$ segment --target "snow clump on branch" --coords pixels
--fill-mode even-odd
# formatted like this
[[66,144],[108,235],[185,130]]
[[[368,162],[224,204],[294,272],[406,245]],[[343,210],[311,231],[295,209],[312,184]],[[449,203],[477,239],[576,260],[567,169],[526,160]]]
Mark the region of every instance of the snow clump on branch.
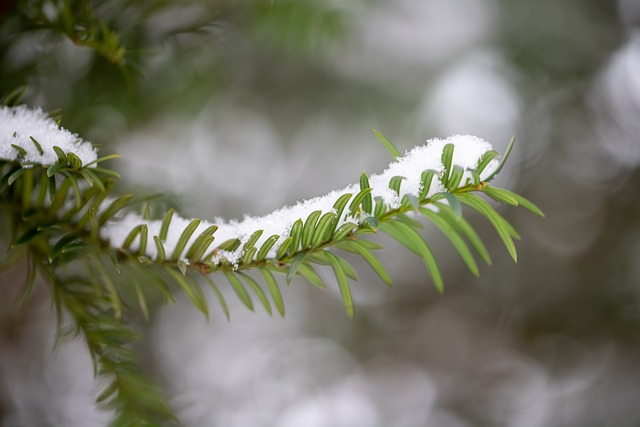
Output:
[[25,166],[32,164],[39,164],[47,166],[57,163],[58,159],[53,147],[57,146],[65,153],[71,152],[81,159],[83,166],[97,159],[97,150],[91,143],[83,141],[80,137],[59,126],[51,117],[40,108],[32,109],[22,105],[15,107],[0,106],[0,159],[11,161],[19,161]]
[[[398,208],[405,195],[419,196],[422,189],[422,174],[426,169],[438,173],[425,197],[430,197],[437,193],[447,191],[442,181],[445,167],[442,162],[443,150],[448,143],[454,145],[452,165],[460,166],[465,172],[458,186],[465,186],[469,180],[473,183],[472,174],[483,154],[492,149],[489,143],[478,137],[469,135],[458,135],[443,139],[429,139],[425,145],[416,147],[395,159],[383,173],[368,177],[373,200],[382,200],[388,210]],[[53,146],[59,147],[65,153],[73,152],[86,165],[97,159],[97,149],[76,135],[58,126],[56,122],[40,109],[31,109],[25,106],[12,107],[0,107],[0,159],[20,162],[25,168],[37,164],[49,166],[59,161]],[[305,221],[312,212],[319,211],[323,214],[335,211],[334,205],[340,196],[349,193],[355,196],[361,190],[357,183],[340,190],[334,191],[322,197],[313,198],[260,217],[247,216],[243,219],[226,221],[218,218],[212,222],[202,220],[189,239],[180,256],[184,261],[188,249],[203,231],[215,223],[218,227],[212,248],[230,239],[240,239],[241,245],[232,252],[221,250],[206,260],[217,264],[224,259],[236,265],[244,251],[243,245],[255,231],[264,230],[254,246],[258,248],[271,236],[278,235],[278,239],[268,252],[267,257],[273,257],[297,220]],[[129,213],[106,223],[100,230],[100,236],[115,248],[121,248],[133,229],[143,224],[147,225],[149,240],[160,235],[162,220],[146,220],[134,213]],[[166,257],[171,258],[183,232],[192,220],[182,218],[176,214],[172,219],[163,243]],[[350,211],[345,209],[335,228],[349,222],[360,224],[367,215],[351,216]],[[497,169],[499,162],[494,158],[482,172],[479,179],[484,180]],[[144,255],[157,260],[158,254],[156,244],[146,244]],[[399,193],[389,187],[390,180],[399,176],[403,178]],[[139,249],[139,238],[130,244],[129,250],[135,251]],[[106,197],[99,210],[109,205],[114,200]]]
[[[397,159],[381,174],[368,176],[373,200],[380,198],[389,209],[399,208],[402,198],[406,195],[419,196],[421,189],[422,171],[435,170],[439,176],[432,183],[427,198],[446,190],[441,181],[443,171],[442,154],[445,145],[451,144],[455,146],[452,164],[462,167],[465,172],[459,186],[464,186],[468,179],[472,179],[471,171],[475,169],[481,156],[492,148],[489,143],[477,137],[469,135],[458,135],[443,139],[432,139],[427,141],[426,145],[416,147]],[[243,254],[243,245],[256,230],[263,230],[262,236],[253,245],[258,248],[272,235],[280,236],[266,257],[274,257],[281,244],[290,233],[293,223],[299,219],[305,221],[312,212],[319,211],[323,214],[335,211],[334,204],[341,195],[348,193],[355,195],[361,190],[357,183],[340,190],[333,191],[324,196],[306,200],[295,205],[279,209],[267,215],[259,217],[246,216],[241,220],[232,220],[228,221],[218,218],[211,222],[202,220],[186,245],[187,249],[203,231],[213,224],[218,226],[212,248],[229,239],[238,238],[242,244],[233,252],[221,251],[208,260],[216,264],[225,259],[235,265]],[[160,231],[162,220],[148,221],[133,213],[128,213],[121,221],[108,223],[103,229],[101,235],[115,247],[121,247],[130,231],[140,224],[147,224],[149,236],[157,236]],[[191,221],[174,214],[164,244],[167,257],[171,257],[183,231]],[[349,221],[359,224],[366,216],[353,218],[345,208],[342,217],[338,219],[337,228]],[[389,182],[395,176],[404,176],[399,195],[389,187]],[[487,177],[498,167],[498,161],[494,159],[481,174],[481,180]],[[152,244],[146,246],[146,255],[153,259],[158,256],[156,246]],[[132,243],[130,250],[138,250],[137,243]]]

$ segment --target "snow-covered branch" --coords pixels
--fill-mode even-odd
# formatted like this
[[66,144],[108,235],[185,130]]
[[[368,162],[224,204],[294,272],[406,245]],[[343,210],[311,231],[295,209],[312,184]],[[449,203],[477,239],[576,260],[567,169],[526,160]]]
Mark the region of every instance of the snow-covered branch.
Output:
[[[490,264],[489,253],[470,223],[462,215],[463,205],[486,217],[515,261],[517,231],[490,205],[475,192],[509,205],[522,206],[536,214],[543,215],[535,205],[515,193],[490,186],[490,181],[501,170],[513,144],[501,158],[488,142],[470,135],[458,135],[443,139],[433,139],[403,154],[376,131],[378,137],[395,158],[382,174],[361,175],[358,183],[262,216],[228,221],[221,219],[210,221],[183,218],[170,209],[159,219],[152,219],[148,210],[142,217],[132,207],[133,195],[112,196],[119,174],[98,164],[118,156],[98,157],[96,147],[62,128],[42,110],[19,107],[0,107],[0,204],[12,224],[10,254],[27,254],[28,273],[22,299],[27,299],[38,274],[49,281],[59,316],[71,313],[78,328],[82,330],[102,376],[112,381],[98,400],[116,409],[118,419],[129,419],[140,411],[148,411],[150,418],[166,420],[172,417],[170,409],[151,382],[138,372],[136,356],[128,347],[133,335],[123,319],[129,305],[123,302],[124,295],[134,296],[143,315],[149,316],[148,292],[157,292],[168,302],[176,288],[185,293],[196,308],[208,316],[209,308],[201,283],[208,283],[225,314],[229,316],[228,306],[214,279],[223,276],[245,307],[254,310],[252,294],[270,315],[274,304],[281,316],[286,312],[276,274],[283,274],[288,284],[298,274],[317,287],[327,286],[314,268],[325,266],[332,268],[347,315],[353,318],[355,310],[349,281],[358,279],[354,267],[341,255],[341,251],[361,256],[387,286],[393,282],[382,264],[372,253],[382,247],[366,239],[368,233],[382,231],[422,259],[437,289],[443,291],[443,279],[431,248],[419,232],[421,218],[445,233],[472,274],[480,274],[475,256]],[[143,389],[145,397],[139,399],[130,391]]]

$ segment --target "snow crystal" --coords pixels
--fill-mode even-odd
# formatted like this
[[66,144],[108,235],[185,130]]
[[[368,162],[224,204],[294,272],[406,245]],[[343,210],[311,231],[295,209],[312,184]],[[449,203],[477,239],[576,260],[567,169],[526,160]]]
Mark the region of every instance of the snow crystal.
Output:
[[[58,146],[66,153],[71,152],[78,156],[84,165],[91,162],[97,158],[96,149],[88,142],[84,141],[76,135],[58,126],[55,121],[39,108],[32,109],[25,106],[9,107],[1,106],[0,111],[0,159],[12,161],[18,160],[25,165],[35,163],[45,165],[52,165],[59,161],[53,147]],[[20,152],[11,145],[20,146],[27,153],[20,159]],[[40,145],[43,152],[42,155],[31,138],[35,139]]]
[[[444,146],[450,143],[454,145],[453,164],[461,166],[466,171],[460,186],[465,185],[467,178],[471,178],[471,171],[475,169],[481,156],[492,148],[489,143],[477,137],[469,135],[458,135],[443,139],[431,139],[423,146],[416,147],[392,163],[385,171],[378,175],[370,175],[369,180],[373,199],[380,198],[390,208],[398,208],[404,195],[420,195],[422,171],[435,170],[439,176],[434,179],[427,194],[431,196],[446,189],[440,180],[444,167],[441,159]],[[293,223],[300,218],[303,222],[312,212],[319,210],[323,213],[335,212],[333,206],[337,199],[348,192],[355,196],[361,190],[357,183],[340,190],[331,192],[325,196],[307,200],[290,207],[285,207],[265,216],[259,217],[246,216],[241,220],[232,220],[228,221],[218,218],[212,222],[202,221],[189,240],[185,249],[181,255],[184,259],[187,250],[199,235],[212,224],[220,226],[214,235],[215,240],[209,248],[213,248],[229,239],[238,238],[242,244],[234,252],[220,251],[210,260],[218,264],[223,258],[234,264],[238,263],[243,251],[243,245],[256,230],[263,230],[262,234],[255,244],[258,249],[272,235],[280,236],[266,257],[274,257],[280,245],[289,234]],[[104,239],[109,240],[114,247],[121,247],[132,228],[144,223],[148,225],[149,233],[146,255],[153,259],[158,255],[152,237],[160,234],[161,220],[147,221],[135,214],[129,214],[121,219],[107,223],[101,232]],[[191,221],[174,214],[164,244],[167,257],[171,257],[182,232]],[[389,181],[395,176],[401,176],[405,178],[402,182],[399,195],[389,188]],[[339,220],[337,227],[349,221],[359,223],[363,218],[350,218],[348,204]],[[481,175],[486,178],[497,166],[498,162],[494,159]],[[138,238],[129,249],[138,250]]]

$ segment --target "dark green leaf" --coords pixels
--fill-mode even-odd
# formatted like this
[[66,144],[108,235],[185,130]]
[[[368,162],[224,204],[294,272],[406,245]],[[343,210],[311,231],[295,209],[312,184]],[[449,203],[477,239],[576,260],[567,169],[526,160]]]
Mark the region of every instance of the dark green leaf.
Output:
[[492,160],[499,156],[498,152],[494,150],[489,150],[482,155],[479,160],[475,171],[476,171],[479,177]]
[[27,85],[20,87],[13,90],[6,96],[1,100],[0,104],[4,106],[14,106],[19,104],[25,95],[27,90]]
[[258,252],[256,256],[256,260],[259,261],[263,260],[267,255],[270,250],[279,238],[279,236],[277,235],[273,235],[268,238],[267,238],[258,251]]
[[316,210],[309,215],[304,224],[302,232],[301,243],[301,249],[304,250],[308,249],[311,245],[311,243],[319,218],[322,213],[322,210]]
[[371,216],[366,218],[362,221],[362,226],[365,228],[369,228],[376,231],[379,225],[379,220],[375,217]]
[[7,173],[3,175],[2,179],[0,179],[0,192],[4,191],[4,190],[8,185],[8,181],[9,177],[17,171],[19,170],[23,170],[21,166],[17,165],[19,166],[13,166]]
[[515,239],[520,240],[521,240],[521,236],[519,234],[515,229],[508,221],[504,220],[504,225],[505,225],[510,236]]
[[161,225],[161,229],[158,237],[161,241],[165,241],[168,231],[169,226],[171,222],[171,220],[174,214],[174,209],[172,208],[166,212]]
[[94,249],[94,247],[88,243],[83,241],[78,241],[69,244],[62,249],[61,254],[65,254],[65,263],[71,262],[73,259],[83,258],[90,249]]
[[66,165],[67,165],[68,162],[67,157],[65,153],[61,148],[57,146],[53,146],[53,150],[54,150],[59,160],[59,163]]
[[258,230],[253,233],[248,240],[244,245],[244,248],[248,248],[255,245],[255,244],[260,237],[263,233],[263,230]]
[[109,169],[108,169],[97,167],[91,169],[93,172],[103,174],[114,178],[118,180],[122,179],[121,178],[120,175],[116,172]]
[[58,212],[64,205],[67,200],[67,194],[72,185],[70,180],[66,179],[62,183],[59,188],[57,188],[53,198],[49,207],[50,212]]
[[230,320],[230,314],[228,306],[221,292],[218,287],[208,275],[202,274],[202,275],[209,285],[214,293],[218,301],[221,308],[222,308],[223,312],[228,320]]
[[546,215],[534,204],[522,196],[508,190],[492,187],[487,186],[483,190],[485,193],[494,199],[500,201],[504,201],[515,206],[521,206],[533,213],[542,217]]
[[464,174],[464,169],[458,165],[454,165],[449,176],[449,178],[446,182],[446,186],[447,190],[452,191],[458,188]]
[[297,252],[301,242],[302,236],[303,223],[301,219],[297,219],[294,223],[291,229],[290,234],[292,240],[289,246],[289,252],[292,254]]
[[106,191],[106,189],[100,177],[97,176],[93,171],[85,169],[84,169],[80,171],[80,173],[85,179],[90,186],[96,185],[101,191]]
[[27,154],[27,151],[23,148],[22,147],[15,144],[11,144],[11,145],[18,153],[18,158],[20,159],[24,158]]
[[97,213],[95,209],[91,206],[88,210],[89,222],[90,237],[93,241],[97,240],[99,235],[100,229],[97,217]]
[[381,222],[380,229],[389,235],[411,251],[423,258],[428,271],[435,285],[439,292],[443,292],[443,281],[438,267],[432,252],[430,248],[418,233],[407,224],[397,221]]
[[474,185],[478,186],[479,185],[481,184],[481,178],[479,174],[474,170],[470,170],[470,172],[472,176]]
[[27,259],[27,274],[23,288],[20,295],[20,307],[24,307],[33,290],[35,283],[37,274],[36,263],[32,256],[28,254]]
[[199,225],[201,221],[200,219],[193,219],[189,224],[184,230],[181,235],[177,243],[172,256],[172,260],[178,260],[188,241]]
[[277,251],[276,257],[277,259],[281,259],[286,256],[288,250],[293,240],[292,236],[288,236],[282,243],[279,247]]
[[82,206],[82,198],[76,177],[72,175],[70,175],[66,178],[71,182],[71,187],[73,191],[75,198],[75,208],[79,210]]
[[351,193],[346,193],[339,197],[337,201],[335,202],[333,206],[335,210],[335,211],[339,221],[345,208],[352,195]]
[[131,230],[125,239],[121,247],[123,249],[127,250],[131,245],[140,232],[142,225],[138,225]]
[[447,193],[441,193],[445,199],[446,199],[454,213],[458,216],[462,216],[462,211],[461,206],[459,201],[453,194]]
[[82,167],[82,162],[80,158],[72,152],[68,152],[70,153],[67,153],[67,157],[69,164],[71,168],[78,169]]
[[284,318],[285,312],[283,298],[279,287],[275,279],[272,274],[268,269],[264,268],[259,268],[259,270],[263,276],[267,284],[277,309],[280,315]]
[[137,302],[145,320],[149,321],[150,316],[149,315],[149,311],[145,296],[141,286],[135,274],[130,274],[129,276],[135,292]]
[[95,270],[100,278],[106,286],[106,290],[110,300],[111,305],[117,318],[121,319],[123,315],[123,306],[121,297],[116,286],[107,270],[107,268],[99,258],[95,257],[95,258],[90,259],[90,264]]
[[190,247],[186,255],[186,258],[194,260],[200,259],[214,240],[213,235],[218,228],[218,225],[212,225],[208,227],[198,236]]
[[493,209],[487,202],[472,194],[466,193],[457,195],[460,201],[485,216],[494,227],[509,253],[514,261],[517,262],[517,254],[515,246],[511,236],[513,232],[515,232],[508,222]]
[[439,228],[452,243],[469,269],[475,276],[479,276],[479,269],[469,249],[464,241],[453,227],[451,227],[447,221],[436,213],[426,208],[420,208],[420,211]]
[[405,214],[399,214],[394,218],[398,221],[400,221],[408,225],[412,228],[417,229],[423,229],[424,227],[422,223],[417,220],[414,219]]
[[272,315],[272,311],[270,303],[266,295],[262,289],[256,281],[252,278],[246,274],[241,272],[236,273],[241,276],[245,281],[253,290],[269,315]]
[[83,166],[86,168],[94,164],[96,164],[109,160],[118,158],[122,157],[118,154],[111,154],[113,155],[109,155],[98,158],[97,159],[90,162]]
[[91,187],[81,193],[76,177],[67,177],[67,181],[71,184],[76,202],[73,207],[69,207],[67,202],[67,207],[65,212],[59,216],[62,221],[66,222],[70,221],[84,208],[89,204],[89,201],[100,193],[99,187]]
[[246,265],[246,264],[250,264],[253,261],[255,253],[257,252],[257,248],[255,247],[250,247],[245,249],[243,254],[242,257],[242,263]]
[[141,225],[140,238],[140,242],[138,252],[141,254],[145,254],[146,252],[148,237],[148,228],[147,224],[143,224]]
[[300,265],[304,260],[307,255],[307,252],[301,252],[296,254],[289,265],[286,277],[286,281],[287,285],[289,285],[296,273]]
[[39,154],[43,156],[44,152],[41,145],[40,144],[36,139],[31,136],[30,135],[30,139],[35,147]]
[[444,146],[441,158],[444,169],[444,174],[442,180],[443,183],[448,183],[451,172],[453,156],[455,145],[449,143]]
[[372,250],[378,250],[385,249],[383,248],[385,247],[378,243],[369,240],[361,239],[353,239],[357,241],[359,245],[363,246],[367,249]]
[[438,173],[432,170],[424,170],[421,175],[421,185],[419,198],[421,201],[425,199],[429,192],[433,179]]
[[420,202],[418,197],[412,194],[405,194],[402,199],[401,203],[401,207],[406,208],[411,208],[416,209],[420,206]]
[[311,242],[311,247],[316,247],[324,243],[330,238],[333,231],[338,220],[336,214],[332,212],[326,212],[320,219],[314,232]]
[[487,264],[491,265],[491,259],[486,248],[478,235],[472,227],[462,216],[456,215],[450,207],[440,203],[435,204],[439,208],[439,212],[445,220],[447,220],[450,225],[462,233],[468,240],[480,256]]
[[518,201],[511,195],[502,189],[490,187],[488,185],[481,189],[483,193],[484,193],[493,199],[499,202],[504,203],[516,207],[519,205]]
[[369,196],[372,190],[371,188],[367,188],[360,191],[353,199],[349,206],[350,216],[355,217],[358,215],[360,207],[366,197]]
[[379,218],[384,214],[386,213],[386,206],[382,198],[380,197],[376,197],[375,200],[374,217]]
[[345,309],[349,317],[352,318],[354,317],[354,305],[353,301],[350,287],[346,273],[344,270],[342,265],[337,257],[331,253],[327,251],[327,256],[331,266],[337,278],[340,291]]
[[38,225],[33,227],[29,229],[20,236],[13,244],[14,247],[28,242],[40,233],[40,226]]
[[200,286],[189,276],[185,276],[179,272],[171,268],[166,268],[165,270],[182,289],[189,298],[195,307],[204,314],[207,319],[209,318],[208,304]]
[[[3,192],[7,187],[9,184],[9,178],[15,171],[23,169],[22,168],[22,166],[18,165],[17,166],[13,166],[8,172],[4,174],[0,180],[0,192]],[[2,163],[0,163],[0,172],[3,172],[4,167],[2,167]]]
[[20,168],[14,172],[9,176],[8,177],[7,182],[10,187],[20,176],[22,176],[26,171],[26,169]]
[[36,197],[36,207],[43,207],[49,187],[49,177],[43,172],[40,176],[40,181],[38,189],[38,193]]
[[392,286],[392,281],[385,268],[380,262],[370,251],[363,242],[363,240],[353,240],[351,241],[344,241],[336,245],[337,248],[360,255],[372,268],[376,273],[388,286]]
[[308,263],[301,263],[298,267],[299,273],[313,285],[321,289],[325,289],[325,286],[322,280],[313,267]]
[[[174,303],[175,299],[172,294],[170,288],[167,283],[166,277],[161,274],[156,270],[152,268],[142,267],[144,268],[137,268],[136,271],[141,275],[145,276],[143,282],[155,285],[159,288],[166,302],[170,302]],[[154,238],[158,238],[155,235]]]
[[389,152],[392,156],[395,159],[401,157],[400,153],[394,145],[389,141],[378,131],[374,129],[373,130],[373,131],[376,136]]
[[107,192],[97,192],[96,196],[92,200],[90,208],[78,221],[78,226],[82,228],[86,226],[87,222],[91,220],[89,213],[91,209],[97,212],[100,206],[104,200],[107,196]]
[[233,289],[240,300],[249,310],[254,311],[253,303],[249,295],[240,280],[236,277],[234,273],[228,272],[224,272],[224,274]]
[[34,171],[32,167],[31,169],[27,169],[23,175],[22,184],[22,197],[23,207],[26,212],[31,206],[33,196],[34,188]]
[[49,252],[48,257],[51,264],[62,252],[64,248],[74,242],[78,241],[79,237],[77,233],[72,232],[65,235],[59,239]]
[[161,240],[160,240],[158,236],[153,236],[154,241],[156,245],[157,253],[157,255],[156,260],[160,263],[164,262],[166,255],[164,247]]
[[51,177],[60,171],[66,169],[68,165],[60,163],[57,163],[47,168],[47,177]]
[[390,179],[389,186],[390,189],[394,190],[395,193],[399,195],[402,182],[406,178],[402,176],[395,176]]
[[326,265],[331,265],[329,254],[333,255],[334,259],[335,257],[341,265],[347,276],[352,279],[357,280],[357,274],[354,268],[344,259],[326,250],[313,252],[308,254],[307,258],[311,261],[319,264]]
[[150,206],[148,202],[144,202],[144,207],[142,211],[142,218],[146,221],[151,221],[152,217],[151,210]]
[[[369,191],[366,195],[362,202],[362,208],[365,213],[371,214],[372,212],[373,205],[371,193]],[[361,191],[370,188],[369,180],[366,174],[367,173],[363,173],[360,178],[360,187]]]
[[89,174],[85,172],[87,171],[81,170],[83,171],[79,171],[79,172],[83,177],[90,187],[92,187],[94,184],[94,180],[92,176]]
[[99,222],[100,226],[103,225],[129,203],[133,196],[130,194],[126,194],[117,199],[100,215]]
[[236,238],[231,238],[220,244],[216,249],[216,251],[223,251],[233,252],[237,249],[238,249],[241,244],[240,240]]
[[214,235],[208,235],[197,245],[194,243],[191,248],[196,248],[194,251],[187,255],[187,258],[196,261],[200,261],[206,251],[210,246],[215,239]]
[[358,225],[352,222],[348,222],[346,223],[345,223],[336,230],[332,238],[334,241],[338,241],[343,239],[353,232],[358,229]]
[[503,156],[502,157],[499,164],[496,169],[490,176],[485,179],[485,182],[489,182],[500,172],[507,160],[514,146],[515,142],[515,137],[512,137]]

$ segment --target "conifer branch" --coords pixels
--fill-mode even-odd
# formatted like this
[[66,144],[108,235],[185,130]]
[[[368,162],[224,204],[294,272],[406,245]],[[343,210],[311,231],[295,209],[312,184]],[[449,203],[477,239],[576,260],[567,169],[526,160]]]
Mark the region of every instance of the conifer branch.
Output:
[[222,276],[248,309],[255,310],[255,297],[267,313],[286,313],[276,274],[281,274],[288,285],[295,276],[302,276],[314,286],[327,287],[316,271],[317,266],[328,266],[333,270],[346,312],[352,318],[356,311],[350,287],[358,274],[340,252],[356,254],[365,260],[385,284],[392,285],[392,279],[374,253],[383,247],[365,238],[381,230],[422,259],[436,288],[442,293],[444,281],[433,251],[420,233],[424,219],[444,233],[472,274],[480,275],[475,256],[488,263],[492,261],[477,233],[463,217],[463,205],[476,211],[490,222],[515,262],[517,258],[514,240],[521,236],[480,194],[507,205],[523,207],[538,215],[543,214],[534,204],[513,192],[493,187],[489,181],[504,164],[488,143],[472,136],[458,136],[443,140],[433,140],[402,155],[386,138],[375,132],[396,160],[380,175],[361,174],[358,184],[260,218],[248,218],[243,221],[214,224],[198,219],[187,220],[170,210],[157,220],[135,213],[134,195],[113,196],[119,176],[101,164],[118,156],[99,157],[92,145],[63,129],[41,111],[20,107],[0,107],[0,204],[12,221],[11,252],[28,257],[29,265],[22,300],[27,300],[37,273],[48,279],[60,320],[68,312],[78,332],[82,333],[95,362],[97,374],[109,379],[109,385],[98,399],[100,404],[116,411],[116,424],[167,425],[174,417],[156,387],[140,373],[137,356],[130,348],[137,335],[128,325],[129,316],[138,311],[148,319],[150,306],[146,298],[153,291],[169,302],[178,289],[208,318],[210,311],[202,284],[203,279],[212,290],[226,316],[230,316],[228,306],[216,283]]

